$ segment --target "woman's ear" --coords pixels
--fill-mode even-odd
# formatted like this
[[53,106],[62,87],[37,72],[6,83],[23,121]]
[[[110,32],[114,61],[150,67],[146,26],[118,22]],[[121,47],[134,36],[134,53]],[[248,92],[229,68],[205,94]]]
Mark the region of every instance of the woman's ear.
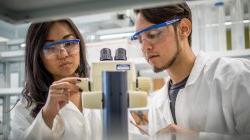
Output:
[[184,19],[181,19],[179,26],[180,28],[179,29],[181,30],[179,30],[181,38],[188,38],[191,33],[192,29],[192,24],[190,20],[186,18],[182,18]]

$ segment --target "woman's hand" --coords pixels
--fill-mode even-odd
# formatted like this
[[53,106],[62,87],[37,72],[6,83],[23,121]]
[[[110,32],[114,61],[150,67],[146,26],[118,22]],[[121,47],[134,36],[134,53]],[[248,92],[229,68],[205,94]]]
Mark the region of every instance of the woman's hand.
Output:
[[76,77],[68,77],[70,78],[65,78],[58,81],[53,82],[49,89],[49,91],[47,99],[45,104],[43,108],[42,107],[42,112],[43,118],[46,124],[51,128],[52,128],[54,118],[58,113],[60,109],[66,105],[69,101],[70,96],[71,96],[74,94],[78,93],[82,91],[76,84],[77,83],[81,81],[81,79]]

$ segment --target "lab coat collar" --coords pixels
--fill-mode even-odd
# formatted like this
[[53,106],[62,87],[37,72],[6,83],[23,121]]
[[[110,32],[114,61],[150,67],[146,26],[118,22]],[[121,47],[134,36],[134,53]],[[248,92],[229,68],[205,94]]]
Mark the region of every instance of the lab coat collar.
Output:
[[170,102],[168,95],[168,87],[170,78],[169,77],[165,79],[165,84],[164,85],[160,90],[156,91],[156,95],[159,95],[157,97],[158,103],[157,104],[157,108],[160,108],[166,101],[169,102]]
[[[205,53],[201,51],[201,53],[200,51],[196,57],[194,65],[188,79],[185,87],[189,86],[196,82],[201,72],[204,68],[206,64],[209,59],[209,58]],[[169,77],[165,79],[165,83],[163,87],[160,90],[156,91],[156,94],[158,94],[157,99],[158,103],[157,104],[157,108],[161,107],[161,106],[166,104],[163,104],[167,101],[170,102],[168,94],[168,87],[170,78]]]
[[196,57],[194,65],[190,74],[187,82],[185,87],[187,87],[195,83],[200,75],[205,66],[209,60],[209,57],[202,51],[200,51]]

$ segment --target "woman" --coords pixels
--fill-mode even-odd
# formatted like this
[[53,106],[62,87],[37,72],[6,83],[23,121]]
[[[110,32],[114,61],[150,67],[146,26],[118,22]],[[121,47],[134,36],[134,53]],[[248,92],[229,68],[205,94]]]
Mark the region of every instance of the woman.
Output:
[[11,139],[63,139],[67,140],[72,138],[77,139],[99,139],[101,136],[101,123],[100,112],[96,110],[89,110],[82,108],[81,97],[81,92],[82,90],[75,84],[81,81],[80,77],[88,77],[88,65],[86,59],[86,50],[83,38],[75,25],[68,19],[54,21],[30,24],[26,38],[25,73],[26,79],[24,89],[22,93],[23,97],[17,104],[14,109],[14,116],[11,123],[12,127],[11,135]]

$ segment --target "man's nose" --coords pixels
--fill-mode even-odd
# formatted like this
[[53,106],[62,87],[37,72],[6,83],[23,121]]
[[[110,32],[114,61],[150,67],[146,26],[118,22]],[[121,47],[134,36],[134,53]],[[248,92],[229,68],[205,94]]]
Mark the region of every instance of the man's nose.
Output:
[[152,43],[150,42],[146,39],[142,39],[141,42],[141,46],[143,50],[148,50],[152,49]]

